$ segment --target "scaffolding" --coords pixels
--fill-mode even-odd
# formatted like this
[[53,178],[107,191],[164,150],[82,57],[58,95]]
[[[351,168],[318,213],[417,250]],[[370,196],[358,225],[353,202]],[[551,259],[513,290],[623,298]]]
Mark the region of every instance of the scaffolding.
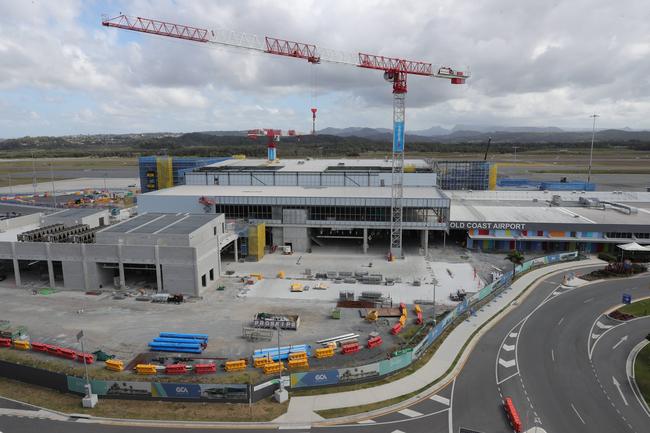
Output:
[[437,176],[439,187],[444,190],[487,190],[496,188],[496,167],[490,163],[485,161],[435,161],[434,166]]

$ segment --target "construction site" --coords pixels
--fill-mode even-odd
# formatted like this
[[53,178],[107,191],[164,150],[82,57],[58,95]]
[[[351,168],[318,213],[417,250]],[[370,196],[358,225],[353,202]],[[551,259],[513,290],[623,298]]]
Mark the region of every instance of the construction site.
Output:
[[[650,193],[571,191],[497,191],[496,166],[486,161],[438,161],[405,157],[405,99],[408,75],[442,79],[454,85],[463,84],[470,74],[444,66],[435,68],[429,63],[358,53],[352,56],[277,38],[240,37],[177,24],[123,15],[101,21],[105,27],[169,37],[194,43],[223,45],[311,62],[349,65],[382,74],[393,92],[393,141],[389,156],[382,159],[282,159],[275,146],[281,136],[293,136],[296,132],[254,128],[248,134],[252,139],[267,138],[268,158],[251,160],[242,156],[186,159],[165,156],[140,158],[140,193],[135,198],[137,206],[124,206],[124,198],[98,193],[92,200],[121,202],[111,209],[69,209],[83,206],[84,195],[66,197],[67,209],[11,211],[0,222],[0,291],[3,301],[0,335],[0,357],[11,352],[68,371],[69,365],[89,364],[92,377],[113,380],[117,394],[146,394],[155,397],[187,397],[153,385],[115,385],[119,382],[143,382],[150,376],[161,382],[189,381],[262,383],[288,368],[294,388],[369,380],[398,371],[417,359],[447,327],[507,288],[515,269],[503,252],[521,250],[529,261],[516,263],[520,270],[576,258],[579,252],[611,251],[619,241],[650,243]],[[69,391],[84,392],[77,376],[68,376]],[[310,108],[313,134],[318,109]],[[200,387],[197,395],[210,399],[211,394]],[[82,329],[85,349],[78,346]],[[335,369],[336,380],[327,377]]]

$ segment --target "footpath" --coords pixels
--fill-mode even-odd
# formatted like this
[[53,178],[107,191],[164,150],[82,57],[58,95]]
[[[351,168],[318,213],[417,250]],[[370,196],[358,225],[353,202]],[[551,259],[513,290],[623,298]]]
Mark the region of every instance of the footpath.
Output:
[[[532,285],[531,290],[538,284],[541,278],[554,274],[558,275],[555,282],[559,285],[571,269],[603,264],[602,260],[594,259],[551,265],[528,272],[519,278],[507,289],[469,318],[454,328],[427,363],[410,375],[390,383],[360,390],[302,397],[292,397],[287,412],[270,423],[248,423],[134,420],[94,417],[85,417],[76,421],[82,423],[105,423],[124,426],[161,427],[214,427],[238,429],[247,428],[270,428],[275,425],[281,428],[308,428],[312,425],[331,423],[351,423],[406,407],[437,392],[451,382],[461,370],[476,343],[486,331],[519,304],[520,300],[514,302],[519,295]],[[398,404],[371,412],[330,420],[322,419],[315,411],[359,406],[383,401],[405,395],[433,382],[437,383],[416,395]],[[0,398],[0,416],[36,417],[58,421],[68,420],[72,417],[65,414],[25,404],[8,399]],[[476,330],[486,323],[475,335]],[[577,278],[574,283],[581,282]],[[459,354],[459,360],[454,363]]]
[[[419,389],[425,384],[437,381],[432,387],[396,406],[407,406],[442,389],[460,372],[474,345],[480,338],[497,320],[494,320],[472,337],[474,332],[505,308],[499,315],[499,319],[517,305],[512,302],[532,284],[541,278],[554,273],[560,273],[573,268],[603,264],[600,259],[589,259],[576,262],[572,261],[544,267],[531,271],[516,279],[512,286],[502,292],[497,297],[455,328],[447,337],[427,363],[410,375],[392,382],[374,387],[352,391],[310,396],[291,397],[287,412],[273,421],[276,423],[302,425],[306,425],[326,421],[314,411],[351,407],[375,403],[405,395]],[[354,422],[368,417],[368,413],[345,417],[345,421]],[[563,281],[563,275],[559,275],[557,285]],[[463,352],[454,366],[454,362],[460,352]],[[387,410],[374,411],[379,414]],[[447,371],[453,366],[454,367],[448,374]],[[465,346],[470,338],[471,342]]]

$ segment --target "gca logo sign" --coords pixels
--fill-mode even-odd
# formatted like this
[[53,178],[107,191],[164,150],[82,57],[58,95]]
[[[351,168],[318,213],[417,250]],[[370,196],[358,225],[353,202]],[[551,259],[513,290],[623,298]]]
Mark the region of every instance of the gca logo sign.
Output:
[[315,380],[318,381],[328,380],[328,379],[326,374],[316,374],[314,377]]
[[180,387],[176,387],[176,393],[183,394],[188,394],[189,392],[187,388],[186,387],[178,386]]

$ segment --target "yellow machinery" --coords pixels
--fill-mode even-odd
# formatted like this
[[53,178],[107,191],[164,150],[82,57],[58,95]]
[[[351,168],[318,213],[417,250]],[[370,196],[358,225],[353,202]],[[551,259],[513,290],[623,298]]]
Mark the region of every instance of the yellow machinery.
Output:
[[302,284],[300,283],[292,283],[290,286],[291,293],[292,292],[303,292],[304,288]]
[[378,320],[379,316],[379,314],[378,310],[370,310],[367,315],[366,318],[366,320],[370,321],[374,321]]

